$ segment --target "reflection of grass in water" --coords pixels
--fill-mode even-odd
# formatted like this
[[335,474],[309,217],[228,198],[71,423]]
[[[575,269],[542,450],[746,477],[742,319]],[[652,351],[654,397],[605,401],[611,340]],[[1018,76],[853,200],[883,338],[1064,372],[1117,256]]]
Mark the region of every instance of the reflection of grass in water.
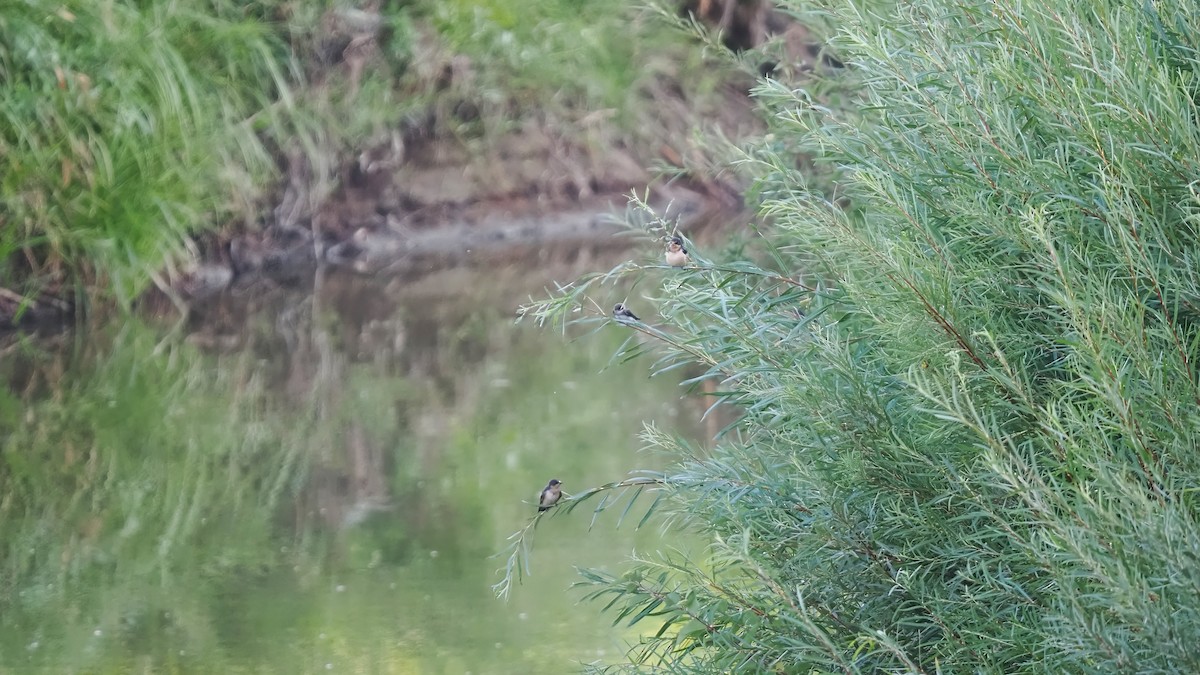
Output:
[[[195,589],[214,576],[276,564],[279,554],[268,544],[279,493],[271,485],[295,470],[293,453],[279,445],[274,434],[256,423],[253,401],[263,393],[254,379],[240,380],[238,370],[212,370],[188,348],[168,348],[155,354],[154,336],[133,324],[114,339],[111,353],[86,352],[75,360],[48,396],[28,403],[22,423],[5,423],[0,536],[7,545],[2,563],[5,591],[5,655],[24,654],[31,643],[38,642],[37,655],[73,655],[72,667],[87,667],[118,642],[141,652],[144,635],[173,632],[188,644],[211,644],[217,629],[206,619]],[[96,640],[95,630],[111,639]]]
[[[448,332],[435,359],[443,371],[409,378],[334,353],[293,369],[314,373],[299,393],[274,385],[277,370],[252,349],[226,356],[206,356],[187,346],[157,344],[154,333],[132,322],[106,347],[99,336],[64,366],[47,359],[41,370],[51,382],[44,394],[23,400],[8,392],[0,404],[4,464],[0,475],[1,603],[0,669],[38,665],[53,670],[122,670],[145,662],[160,670],[229,670],[261,663],[295,672],[318,671],[327,663],[397,672],[419,663],[421,672],[459,671],[497,662],[557,670],[613,642],[593,613],[572,611],[573,562],[604,566],[650,536],[605,532],[586,536],[586,518],[550,518],[545,524],[536,574],[508,605],[494,602],[489,589],[498,560],[488,559],[514,525],[531,515],[533,494],[552,473],[574,487],[619,477],[635,462],[631,454],[640,420],[676,394],[668,382],[648,382],[635,368],[596,374],[615,345],[598,340],[566,345],[553,336],[514,329],[504,320]],[[332,486],[352,472],[353,444],[383,450],[382,476],[392,507],[347,530],[318,513],[323,497],[323,481]],[[421,426],[427,414],[436,414],[433,429]]]

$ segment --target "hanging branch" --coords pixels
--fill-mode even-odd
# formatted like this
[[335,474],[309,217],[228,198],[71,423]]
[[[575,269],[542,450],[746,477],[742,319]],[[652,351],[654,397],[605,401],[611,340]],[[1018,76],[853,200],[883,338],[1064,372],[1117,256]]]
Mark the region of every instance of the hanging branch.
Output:
[[[505,567],[496,570],[503,573],[502,579],[491,587],[498,598],[507,599],[515,582],[519,584],[530,574],[529,562],[533,533],[542,518],[560,512],[571,513],[583,503],[598,495],[602,495],[600,503],[595,507],[589,529],[593,526],[600,513],[613,507],[625,493],[632,489],[633,493],[621,514],[617,526],[622,523],[643,491],[649,488],[660,488],[670,485],[669,479],[663,474],[647,474],[590,488],[577,494],[564,496],[558,505],[547,511],[536,512],[525,526],[508,537],[509,544],[505,551],[496,555],[506,555]],[[634,529],[639,529],[651,518],[665,494],[660,492],[645,512]],[[615,491],[620,491],[618,495],[611,495]]]

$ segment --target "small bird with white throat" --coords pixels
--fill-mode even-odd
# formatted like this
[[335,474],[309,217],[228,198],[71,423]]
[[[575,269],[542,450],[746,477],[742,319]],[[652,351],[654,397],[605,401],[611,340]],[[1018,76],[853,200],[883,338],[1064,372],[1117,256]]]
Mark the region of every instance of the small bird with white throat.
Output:
[[617,303],[613,308],[612,314],[615,321],[623,323],[631,320],[634,321],[642,321],[632,311],[628,309],[624,303]]
[[667,245],[665,255],[665,260],[668,265],[672,267],[683,267],[690,263],[690,257],[682,239],[677,236],[672,236]]
[[561,498],[562,494],[561,485],[563,484],[557,479],[551,479],[546,486],[540,493],[538,501],[538,509],[539,513],[547,510],[556,505]]

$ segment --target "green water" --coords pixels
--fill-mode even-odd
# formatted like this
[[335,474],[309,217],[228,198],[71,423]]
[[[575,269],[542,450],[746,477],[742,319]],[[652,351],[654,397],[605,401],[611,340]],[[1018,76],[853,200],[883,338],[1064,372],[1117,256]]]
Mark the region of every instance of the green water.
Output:
[[580,341],[512,322],[512,304],[408,298],[388,287],[335,279],[317,292],[284,292],[216,305],[182,328],[156,319],[133,319],[37,340],[6,340],[0,350],[0,672],[559,673],[577,670],[580,663],[613,661],[649,626],[613,627],[596,605],[578,605],[575,565],[615,570],[628,552],[671,544],[654,526],[635,533],[603,516],[589,534],[590,508],[546,519],[536,531],[532,575],[503,603],[491,591],[507,536],[528,521],[535,494],[552,476],[577,489],[621,478],[632,468],[656,467],[658,460],[639,453],[638,433],[645,419],[683,430],[698,411],[673,382],[648,378],[644,362],[604,368],[626,333],[614,326]]

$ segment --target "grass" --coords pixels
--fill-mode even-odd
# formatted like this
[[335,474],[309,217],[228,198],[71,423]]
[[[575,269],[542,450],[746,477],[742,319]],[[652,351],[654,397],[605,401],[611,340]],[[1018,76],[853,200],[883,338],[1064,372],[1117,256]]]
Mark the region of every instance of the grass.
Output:
[[621,117],[621,127],[628,130],[646,111],[639,108],[639,99],[648,95],[644,87],[669,68],[676,72],[692,68],[688,75],[699,76],[699,62],[682,36],[657,15],[631,2],[611,5],[554,0],[537,0],[525,4],[498,0],[478,3],[459,0],[437,5],[430,18],[450,50],[471,58],[480,103],[507,106],[518,112],[539,109],[550,115],[582,117],[607,112]]
[[200,223],[253,200],[253,191],[263,185],[273,165],[270,154],[250,122],[250,115],[269,109],[270,98],[288,92],[290,74],[283,46],[262,24],[234,16],[233,3],[223,6],[225,17],[172,8],[159,2],[142,11],[124,4],[23,2],[15,5],[2,17],[4,40],[0,44],[0,71],[4,84],[0,146],[3,155],[0,253],[5,279],[24,275],[36,284],[55,287],[89,279],[111,291],[126,306],[160,268],[185,256],[189,233]]

